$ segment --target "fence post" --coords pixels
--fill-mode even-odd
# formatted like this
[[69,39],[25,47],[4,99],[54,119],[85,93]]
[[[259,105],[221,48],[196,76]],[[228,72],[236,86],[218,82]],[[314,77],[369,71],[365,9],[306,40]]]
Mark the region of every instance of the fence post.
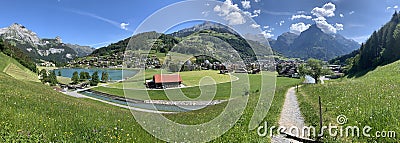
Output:
[[[322,122],[323,124],[322,117],[322,107],[321,98],[319,95],[319,110],[320,120],[319,125],[320,123],[320,131],[322,134]],[[322,137],[324,135],[321,135],[318,139]]]

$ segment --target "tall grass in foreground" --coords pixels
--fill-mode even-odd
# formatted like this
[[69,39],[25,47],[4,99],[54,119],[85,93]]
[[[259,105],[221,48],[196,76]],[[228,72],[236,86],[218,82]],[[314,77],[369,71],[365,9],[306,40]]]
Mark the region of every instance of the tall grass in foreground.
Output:
[[[342,79],[322,85],[308,85],[301,88],[299,97],[301,109],[306,121],[309,125],[318,126],[319,121],[318,110],[318,96],[321,96],[322,100],[323,118],[324,125],[328,126],[331,123],[337,125],[336,117],[340,115],[345,115],[348,119],[347,123],[341,126],[345,127],[350,126],[358,126],[360,129],[360,137],[330,137],[326,132],[325,137],[325,141],[332,142],[348,142],[352,141],[357,142],[370,142],[374,141],[383,142],[399,142],[400,140],[399,133],[400,135],[400,93],[400,62],[396,62],[396,63],[382,67],[380,67],[362,77],[353,79]],[[393,138],[388,138],[376,137],[376,131],[394,131],[398,134]],[[371,137],[365,137],[362,133],[362,128],[365,126],[369,126],[373,129],[370,131]]]

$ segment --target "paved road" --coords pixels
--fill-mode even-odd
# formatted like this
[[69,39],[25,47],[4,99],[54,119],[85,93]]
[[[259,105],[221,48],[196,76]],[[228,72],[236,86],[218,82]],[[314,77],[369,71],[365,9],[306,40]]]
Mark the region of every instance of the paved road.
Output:
[[[279,125],[285,127],[289,129],[293,127],[296,127],[301,130],[305,125],[304,120],[301,114],[299,106],[295,92],[295,87],[291,87],[287,92],[280,118],[279,123]],[[298,141],[291,139],[286,138],[285,135],[275,135],[271,140],[271,142],[276,143],[297,143]],[[287,130],[285,133],[288,134],[292,134]],[[297,132],[293,132],[294,134]]]

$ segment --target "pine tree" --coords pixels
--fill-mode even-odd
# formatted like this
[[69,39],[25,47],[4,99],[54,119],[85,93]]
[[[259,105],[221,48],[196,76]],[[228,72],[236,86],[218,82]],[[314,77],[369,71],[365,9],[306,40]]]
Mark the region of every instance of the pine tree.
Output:
[[49,82],[51,86],[54,86],[58,83],[55,71],[54,70],[50,73],[49,78]]
[[82,81],[83,81],[89,78],[86,77],[86,75],[84,71],[83,72],[82,70],[79,74],[81,82]]
[[98,72],[97,71],[92,74],[92,79],[90,81],[90,85],[93,86],[97,86],[100,81],[99,79]]
[[41,77],[41,79],[42,83],[46,83],[48,79],[47,71],[44,69],[42,69],[39,74]]
[[102,72],[101,82],[102,81],[104,83],[106,83],[108,81],[109,77],[109,76],[108,72]]
[[72,79],[71,79],[73,84],[75,84],[79,83],[80,78],[79,80],[78,72],[76,70],[73,74]]

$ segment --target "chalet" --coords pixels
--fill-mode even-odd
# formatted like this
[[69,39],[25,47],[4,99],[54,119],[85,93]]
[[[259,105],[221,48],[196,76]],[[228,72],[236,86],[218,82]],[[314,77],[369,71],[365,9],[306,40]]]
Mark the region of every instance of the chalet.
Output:
[[180,86],[182,83],[182,79],[180,75],[178,74],[157,74],[153,76],[153,80],[146,83],[146,86],[149,88],[163,89],[168,88],[175,88],[180,87]]

